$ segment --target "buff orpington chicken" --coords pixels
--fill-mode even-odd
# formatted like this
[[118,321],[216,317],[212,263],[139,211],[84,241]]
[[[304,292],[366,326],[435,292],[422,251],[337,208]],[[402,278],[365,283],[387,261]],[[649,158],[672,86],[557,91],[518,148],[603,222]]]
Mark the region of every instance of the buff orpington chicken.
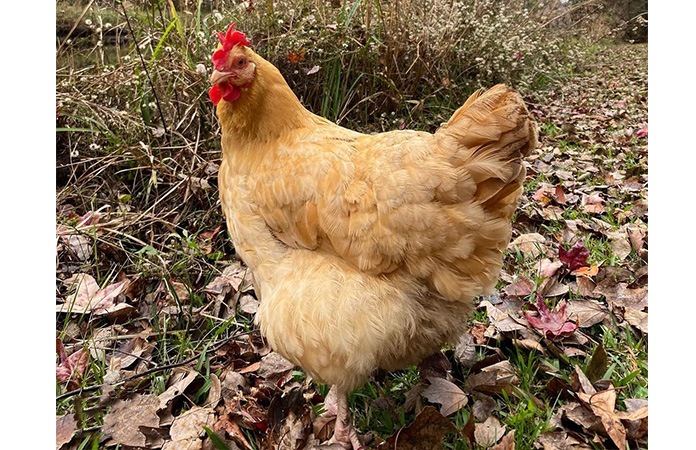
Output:
[[350,418],[347,395],[363,384],[375,369],[398,370],[417,363],[463,333],[476,296],[493,292],[511,235],[511,220],[526,172],[521,159],[536,146],[536,125],[518,94],[502,84],[471,96],[437,132],[395,131],[369,135],[345,129],[305,109],[276,68],[249,48],[251,42],[232,25],[226,33],[219,33],[220,44],[213,55],[210,98],[216,105],[222,132],[223,159],[219,172],[220,197],[235,250],[251,271],[261,303],[255,319],[270,346],[318,382],[332,385],[326,400],[326,409],[338,415],[332,442],[356,450],[362,445]]

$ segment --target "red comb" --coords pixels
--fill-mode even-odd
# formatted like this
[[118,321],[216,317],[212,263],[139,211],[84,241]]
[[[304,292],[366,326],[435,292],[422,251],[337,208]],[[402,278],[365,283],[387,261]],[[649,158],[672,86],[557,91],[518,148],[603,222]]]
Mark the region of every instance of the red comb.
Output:
[[227,54],[235,45],[248,46],[252,43],[248,40],[243,32],[234,31],[235,23],[233,23],[225,34],[222,32],[218,32],[217,35],[223,47],[222,49],[218,49],[212,56],[212,61],[214,64],[216,70],[223,70],[227,58]]
[[224,50],[230,50],[233,46],[238,44],[244,46],[248,46],[251,44],[249,40],[247,40],[245,34],[238,31],[234,31],[235,23],[232,23],[228,30],[226,34],[219,32],[217,33]]

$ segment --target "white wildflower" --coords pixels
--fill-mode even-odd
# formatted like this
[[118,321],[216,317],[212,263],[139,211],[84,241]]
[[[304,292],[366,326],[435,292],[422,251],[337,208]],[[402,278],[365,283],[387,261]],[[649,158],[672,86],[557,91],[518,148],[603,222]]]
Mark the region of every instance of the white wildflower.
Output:
[[205,65],[201,63],[196,66],[195,71],[200,75],[205,76],[207,73],[207,69]]

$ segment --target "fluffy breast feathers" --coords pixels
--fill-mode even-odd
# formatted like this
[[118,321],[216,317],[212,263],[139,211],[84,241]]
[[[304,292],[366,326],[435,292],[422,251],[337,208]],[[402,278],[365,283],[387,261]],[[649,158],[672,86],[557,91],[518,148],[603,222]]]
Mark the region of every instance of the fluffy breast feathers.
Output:
[[536,144],[536,127],[518,94],[501,84],[484,93],[474,94],[436,134],[412,131],[397,131],[373,135],[354,133],[313,115],[312,126],[294,130],[275,142],[266,144],[261,156],[258,151],[237,151],[230,163],[247,168],[244,174],[249,201],[274,235],[288,247],[323,252],[340,257],[362,272],[377,275],[414,277],[449,301],[468,301],[477,295],[490,292],[495,285],[502,263],[502,256],[511,234],[510,219],[522,190],[525,170],[521,160]]

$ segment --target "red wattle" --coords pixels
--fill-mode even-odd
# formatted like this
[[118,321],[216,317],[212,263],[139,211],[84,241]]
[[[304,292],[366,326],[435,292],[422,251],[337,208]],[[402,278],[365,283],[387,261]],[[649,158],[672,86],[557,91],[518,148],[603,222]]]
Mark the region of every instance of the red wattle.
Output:
[[233,102],[237,100],[241,95],[241,88],[237,86],[224,82],[219,84],[212,87],[209,91],[209,96],[212,102],[216,105],[223,99],[229,102]]
[[217,85],[213,86],[212,86],[208,93],[211,100],[216,106],[220,101],[222,97],[220,90]]

